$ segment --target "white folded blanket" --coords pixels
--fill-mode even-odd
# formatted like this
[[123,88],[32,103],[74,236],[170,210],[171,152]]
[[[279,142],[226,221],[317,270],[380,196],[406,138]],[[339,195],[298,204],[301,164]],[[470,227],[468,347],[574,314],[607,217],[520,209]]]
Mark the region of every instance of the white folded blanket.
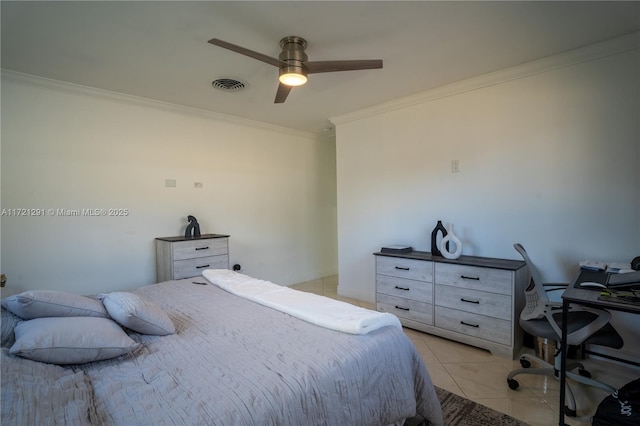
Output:
[[256,279],[239,273],[224,269],[209,269],[203,271],[202,275],[211,283],[233,294],[286,313],[316,325],[335,330],[352,334],[366,334],[385,326],[402,327],[399,320],[394,314],[377,312],[326,297],[299,291],[267,281]]

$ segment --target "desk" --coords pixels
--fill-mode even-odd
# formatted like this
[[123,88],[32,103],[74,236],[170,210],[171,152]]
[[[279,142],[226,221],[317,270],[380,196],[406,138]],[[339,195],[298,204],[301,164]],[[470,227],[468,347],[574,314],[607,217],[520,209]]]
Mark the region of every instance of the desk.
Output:
[[[562,297],[563,301],[562,310],[562,332],[561,343],[567,340],[567,317],[570,304],[577,304],[596,308],[640,314],[640,306],[599,300],[600,291],[591,289],[576,288],[577,284],[588,281],[602,283],[606,283],[607,274],[602,272],[582,270],[572,285],[567,288]],[[565,426],[564,417],[567,353],[567,345],[561,344],[561,351],[560,389],[559,426]]]

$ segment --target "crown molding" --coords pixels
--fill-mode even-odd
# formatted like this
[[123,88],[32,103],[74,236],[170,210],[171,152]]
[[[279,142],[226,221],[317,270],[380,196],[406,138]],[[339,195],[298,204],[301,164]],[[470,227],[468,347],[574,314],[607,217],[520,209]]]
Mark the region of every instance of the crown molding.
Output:
[[328,118],[333,124],[338,125],[396,110],[467,92],[542,73],[567,67],[634,50],[640,49],[640,31],[623,36],[565,52],[504,69],[463,80],[397,99],[364,109]]
[[11,82],[65,93],[78,94],[86,96],[107,99],[176,113],[180,113],[233,124],[251,127],[299,136],[317,138],[319,135],[286,127],[214,112],[156,100],[77,84],[37,76],[5,69],[1,69],[1,77],[3,81]]

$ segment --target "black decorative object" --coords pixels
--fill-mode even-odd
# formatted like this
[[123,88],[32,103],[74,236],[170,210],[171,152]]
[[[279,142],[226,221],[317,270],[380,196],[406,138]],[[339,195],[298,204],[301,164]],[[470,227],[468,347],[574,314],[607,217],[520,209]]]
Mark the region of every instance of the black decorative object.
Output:
[[186,229],[185,232],[185,237],[192,238],[200,237],[201,235],[200,228],[199,224],[194,216],[190,215],[187,218],[189,222],[189,224]]
[[640,256],[636,257],[631,261],[631,267],[633,270],[640,271]]
[[[446,229],[439,219],[436,226],[433,230],[431,236],[431,254],[437,256],[443,256],[439,248],[438,237],[439,232],[440,234],[440,239],[444,238],[448,234]],[[447,244],[447,250],[448,248],[448,242]]]

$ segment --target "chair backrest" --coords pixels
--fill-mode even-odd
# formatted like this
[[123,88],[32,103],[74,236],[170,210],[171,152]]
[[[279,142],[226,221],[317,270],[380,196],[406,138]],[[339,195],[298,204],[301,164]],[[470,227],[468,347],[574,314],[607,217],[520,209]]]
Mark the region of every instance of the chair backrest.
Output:
[[549,300],[548,296],[543,286],[540,274],[538,270],[529,257],[526,251],[522,245],[516,242],[514,245],[515,250],[522,256],[529,270],[531,277],[530,283],[525,292],[525,306],[520,315],[523,320],[537,319],[545,317],[545,310]]
[[[525,250],[521,244],[517,243],[513,246],[523,258],[530,272],[531,278],[530,284],[525,291],[525,306],[520,315],[520,319],[526,321],[545,318],[552,327],[558,338],[563,334],[559,324],[554,317],[554,312],[559,313],[561,310],[560,304],[550,301],[538,270],[528,256]],[[601,329],[609,322],[611,315],[607,310],[573,306],[570,311],[574,313],[581,311],[585,311],[591,313],[591,318],[586,324],[580,319],[581,324],[579,328],[569,332],[566,341],[567,345],[580,345],[588,338]],[[615,335],[610,343],[598,343],[611,347],[619,348],[623,345],[621,337],[614,331]]]

